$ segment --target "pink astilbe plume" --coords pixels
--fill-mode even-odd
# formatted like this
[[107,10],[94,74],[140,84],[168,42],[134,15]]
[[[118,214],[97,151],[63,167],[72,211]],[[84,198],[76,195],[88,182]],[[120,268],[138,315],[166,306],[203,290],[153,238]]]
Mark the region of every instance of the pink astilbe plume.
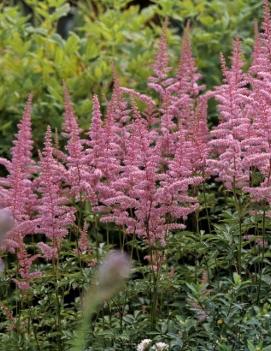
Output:
[[46,259],[44,260],[50,261],[54,261],[58,256],[58,247],[49,245],[43,242],[39,242],[38,244],[37,242],[37,246],[41,252],[42,253],[42,257]]
[[262,74],[269,73],[270,75],[271,67],[271,56],[270,58],[271,50],[271,26],[269,0],[263,0],[264,8],[264,17],[262,25],[262,30],[260,34],[256,25],[255,27],[255,42],[253,52],[253,61],[250,70],[252,72],[259,76],[262,76]]
[[99,100],[97,96],[94,96],[92,100],[93,104],[92,111],[92,117],[91,126],[88,134],[89,138],[88,142],[88,146],[86,150],[86,155],[84,159],[85,164],[88,166],[89,171],[87,183],[90,185],[85,187],[86,197],[92,204],[96,204],[98,201],[98,194],[97,187],[99,186],[101,178],[105,178],[107,171],[107,167],[105,155],[105,132],[103,127],[101,111]]
[[[163,157],[164,156],[172,157],[175,151],[178,137],[178,131],[183,130],[186,141],[189,141],[189,152],[193,161],[194,173],[201,172],[205,172],[206,160],[208,153],[207,143],[208,141],[207,112],[207,104],[209,95],[199,96],[204,87],[198,83],[202,76],[198,72],[192,53],[192,49],[190,39],[190,30],[188,25],[183,36],[179,68],[175,77],[167,78],[168,66],[168,62],[166,37],[164,28],[160,41],[160,48],[158,52],[154,66],[154,75],[148,80],[158,83],[157,76],[162,77],[166,83],[159,89],[162,91],[160,110],[161,117],[160,126],[160,136],[159,141]],[[147,84],[152,88],[152,83]],[[165,157],[164,164],[166,164]]]
[[[271,33],[271,21],[269,5],[269,1],[264,1],[264,17],[261,34],[259,33],[256,26],[255,35],[255,43],[253,53],[253,60],[252,65],[249,71],[250,74],[249,79],[252,90],[251,95],[253,101],[251,105],[252,114],[251,123],[251,129],[254,129],[243,143],[245,151],[245,161],[246,165],[250,170],[251,183],[245,189],[251,196],[254,201],[264,201],[270,205],[271,201],[270,192],[271,194],[271,164],[270,162],[271,156],[271,86],[270,82],[271,76],[271,41],[270,37]],[[259,179],[255,184],[254,180],[255,176]],[[270,210],[267,215],[271,215]]]
[[93,204],[97,204],[105,196],[104,189],[108,191],[110,182],[117,178],[119,173],[119,166],[121,158],[123,158],[123,152],[125,152],[125,148],[123,142],[125,142],[125,133],[123,134],[124,138],[122,140],[118,134],[120,130],[119,121],[117,120],[115,125],[114,115],[112,113],[113,110],[107,112],[107,117],[103,126],[103,124],[99,101],[97,96],[93,96],[93,101],[92,124],[89,133],[89,146],[87,150],[86,162],[89,167],[89,182],[91,185],[91,190],[88,194],[88,198]]
[[100,104],[97,96],[94,96],[92,102],[93,102],[91,126],[89,132],[89,137],[90,141],[89,142],[90,150],[87,150],[89,154],[89,159],[88,161],[91,166],[96,168],[100,170],[104,167],[99,165],[99,160],[101,155],[102,155],[104,148],[105,139],[104,138],[104,130],[102,124],[102,118]]
[[6,166],[9,173],[7,177],[1,180],[2,187],[0,191],[1,195],[5,197],[5,204],[10,209],[15,221],[14,225],[8,233],[4,241],[3,247],[8,251],[16,254],[18,262],[18,279],[14,279],[19,289],[29,289],[31,280],[36,277],[40,276],[40,272],[31,272],[31,268],[33,261],[39,256],[28,254],[24,241],[24,237],[28,234],[33,234],[35,231],[35,223],[33,217],[37,204],[37,197],[34,193],[33,174],[37,169],[35,164],[32,159],[32,147],[33,143],[32,139],[31,122],[32,96],[30,95],[25,107],[22,119],[18,126],[18,131],[11,153],[11,161],[0,162]]
[[17,251],[17,258],[19,267],[18,272],[20,276],[18,279],[13,279],[17,286],[20,290],[27,290],[30,288],[30,284],[32,280],[41,276],[41,272],[37,271],[32,271],[31,273],[31,268],[32,264],[39,256],[38,254],[30,256],[27,252],[25,245],[22,240],[17,241],[19,245]]
[[152,89],[156,91],[160,95],[163,100],[166,95],[166,89],[172,81],[168,76],[171,69],[169,66],[168,45],[167,42],[167,31],[168,21],[166,20],[163,24],[161,38],[160,36],[159,46],[156,55],[155,60],[152,66],[153,72],[152,76],[148,80],[148,86]]
[[83,227],[80,231],[80,237],[78,243],[78,249],[79,253],[90,253],[92,252],[89,241],[88,234],[88,226],[87,222],[85,222]]
[[177,75],[177,85],[178,93],[184,94],[188,94],[189,96],[194,97],[198,96],[203,87],[198,82],[201,78],[201,74],[199,74],[192,52],[192,47],[190,37],[190,28],[189,23],[185,29],[182,40],[181,52],[178,72]]
[[180,57],[179,68],[172,84],[167,89],[167,93],[170,98],[167,102],[166,109],[169,109],[169,113],[176,118],[177,129],[181,128],[188,129],[194,114],[195,101],[203,90],[204,86],[198,83],[201,78],[201,76],[198,71],[192,52],[192,49],[190,37],[190,29],[188,25],[185,29],[182,40],[182,44]]
[[69,138],[73,135],[71,134],[76,134],[79,139],[80,131],[80,127],[79,129],[77,118],[75,114],[71,99],[68,88],[67,87],[65,83],[63,84],[64,96],[64,116],[63,131],[63,135],[64,135]]
[[[135,152],[140,158],[140,154],[135,151],[140,147],[140,143],[136,144],[135,143],[131,149],[131,142],[132,138],[130,129],[126,142],[124,158],[126,159],[122,160],[122,166],[117,168],[116,171],[117,171],[116,176],[112,177],[112,174],[108,174],[99,185],[100,205],[94,208],[98,212],[102,212],[104,221],[112,221],[120,225],[124,225],[120,218],[117,219],[118,215],[116,215],[116,212],[121,213],[122,209],[116,207],[123,206],[119,202],[116,206],[116,201],[122,201],[125,210],[127,203],[123,203],[129,200],[128,196],[124,195],[127,187],[130,188],[130,185],[128,180],[125,176],[124,164],[127,164],[127,159],[134,159]],[[113,207],[108,203],[115,202],[115,208],[111,211]],[[103,149],[107,152],[107,156],[109,156],[108,151],[110,151],[110,144],[109,146],[109,150],[106,148]],[[134,124],[130,124],[130,128],[133,128]],[[111,160],[108,160],[108,164],[112,162]],[[105,214],[110,213],[108,216]],[[103,152],[103,157],[105,154]]]
[[85,153],[83,145],[83,142],[80,137],[80,130],[76,116],[73,108],[71,99],[67,88],[64,84],[64,103],[65,111],[64,116],[63,133],[68,139],[66,147],[67,153],[66,159],[67,173],[67,181],[71,188],[71,195],[75,196],[79,198],[81,193],[85,191],[85,186],[89,187],[87,183],[88,173],[88,168],[84,161]]
[[[169,124],[176,128],[187,128],[194,112],[194,105],[195,100],[203,90],[204,86],[199,83],[201,75],[198,71],[192,52],[192,49],[190,37],[190,30],[189,25],[185,28],[182,40],[182,44],[178,70],[176,74],[169,77],[170,70],[168,63],[166,24],[165,22],[163,29],[158,50],[153,67],[153,74],[148,81],[148,86],[159,92],[162,102],[161,107],[162,117],[162,122],[164,125]],[[174,118],[175,123],[171,122]]]
[[[2,197],[3,205],[9,208],[15,220],[14,225],[7,234],[3,243],[2,248],[17,255],[17,257],[20,269],[28,271],[30,268],[32,260],[30,255],[27,255],[26,261],[22,261],[20,257],[21,253],[26,251],[24,240],[24,236],[35,233],[35,222],[33,216],[36,210],[37,198],[34,192],[33,174],[37,169],[35,164],[32,160],[32,144],[31,119],[32,97],[30,94],[25,107],[22,119],[18,126],[18,131],[11,153],[11,161],[5,161],[1,158],[1,164],[5,165],[8,171],[7,177],[0,180],[1,186],[0,192]],[[27,263],[27,268],[24,267]]]
[[251,102],[250,92],[247,87],[248,81],[246,74],[242,72],[243,62],[241,58],[240,41],[236,39],[233,46],[231,69],[227,69],[223,55],[221,58],[224,83],[216,88],[214,92],[214,96],[218,102],[219,118],[220,120],[218,126],[211,131],[211,135],[212,139],[209,143],[210,149],[213,159],[208,160],[210,174],[217,175],[228,189],[241,188],[248,185],[249,179],[249,171],[243,161],[244,157],[242,149],[242,142],[249,136],[250,124]]
[[256,173],[261,173],[262,182],[255,185],[251,183],[249,187],[246,187],[246,191],[249,191],[253,198],[257,200],[271,199],[269,195],[271,190],[270,185],[271,166],[270,162],[271,156],[271,111],[269,95],[271,96],[271,91],[269,87],[269,83],[267,80],[266,85],[264,80],[260,81],[256,78],[253,78],[252,89],[251,95],[253,99],[252,107],[253,111],[253,118],[251,124],[251,130],[246,139],[242,143],[244,158],[244,162],[243,162],[250,171],[250,176],[252,183]]
[[187,139],[191,144],[190,151],[190,160],[193,171],[193,174],[198,174],[205,175],[207,166],[207,161],[209,154],[208,142],[209,140],[209,133],[207,121],[207,116],[208,102],[209,96],[206,94],[199,97],[196,101],[197,104],[194,113],[193,117],[190,124],[188,128]]
[[112,96],[110,101],[108,102],[106,110],[105,131],[107,135],[107,142],[106,146],[107,150],[112,149],[112,152],[119,161],[121,163],[126,152],[126,141],[129,134],[129,131],[127,127],[130,123],[130,108],[126,99],[125,99],[123,90],[122,90],[117,72],[114,69],[114,84]]
[[[59,175],[62,169],[61,165],[53,158],[53,148],[51,142],[51,129],[48,127],[45,138],[45,144],[40,163],[39,190],[41,194],[40,203],[38,207],[38,217],[37,232],[45,234],[48,239],[52,241],[52,247],[57,249],[59,251],[62,240],[64,239],[68,232],[68,226],[74,222],[75,218],[74,214],[75,210],[71,206],[67,206],[68,199],[65,197],[61,188],[61,179]],[[47,253],[45,249],[43,253]]]
[[167,209],[166,217],[172,218],[168,225],[168,230],[176,229],[186,227],[182,224],[176,223],[176,220],[180,219],[185,220],[189,214],[194,212],[198,206],[197,198],[189,196],[189,187],[196,187],[202,183],[203,179],[201,176],[195,176],[194,174],[193,164],[191,161],[191,143],[187,140],[184,132],[180,130],[177,134],[176,147],[173,158],[168,160],[168,168],[164,174],[160,175],[161,179],[161,186],[160,190],[164,205]]
[[107,180],[114,179],[118,176],[119,170],[119,165],[123,156],[125,152],[125,145],[126,135],[124,126],[121,127],[122,132],[120,135],[120,129],[115,125],[114,120],[112,115],[108,114],[106,119],[105,119],[103,131],[104,131],[104,148],[102,157],[100,159],[101,169],[103,173]]
[[120,128],[126,124],[130,117],[129,114],[129,108],[127,102],[124,98],[124,95],[122,91],[120,83],[120,79],[116,70],[114,66],[113,68],[113,75],[114,83],[112,95],[110,101],[108,101],[106,111],[106,119],[111,121],[113,122],[109,122],[114,124],[115,128]]
[[4,164],[6,166],[9,173],[7,177],[1,179],[1,187],[0,192],[5,200],[5,205],[10,208],[16,221],[19,222],[29,219],[36,204],[36,198],[33,192],[32,176],[36,166],[32,160],[32,147],[33,143],[32,139],[31,120],[32,96],[30,95],[24,110],[22,119],[18,126],[18,132],[11,151],[11,161],[1,159],[0,163]]

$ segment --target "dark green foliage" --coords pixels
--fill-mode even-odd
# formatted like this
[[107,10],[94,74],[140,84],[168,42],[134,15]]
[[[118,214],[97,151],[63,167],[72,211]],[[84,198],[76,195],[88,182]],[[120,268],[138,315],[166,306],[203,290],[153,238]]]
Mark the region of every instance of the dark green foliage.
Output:
[[[142,339],[149,338],[156,342],[162,341],[168,343],[172,351],[183,350],[217,350],[221,351],[234,350],[257,350],[268,351],[271,345],[271,299],[270,284],[271,280],[270,257],[270,220],[249,215],[250,209],[245,206],[247,199],[243,197],[241,264],[238,257],[239,243],[239,215],[235,210],[234,199],[230,193],[224,193],[223,210],[220,198],[214,196],[218,189],[210,187],[206,198],[200,193],[200,197],[208,200],[202,204],[198,214],[193,215],[198,223],[194,231],[194,220],[190,218],[187,230],[170,235],[167,246],[151,253],[160,269],[152,269],[148,259],[151,250],[140,241],[122,237],[121,233],[115,232],[125,249],[134,259],[134,267],[132,276],[126,288],[98,309],[89,326],[89,350],[136,350],[136,346]],[[92,240],[92,253],[78,256],[74,253],[75,243],[67,240],[63,247],[57,273],[52,265],[40,260],[35,264],[43,273],[43,277],[33,281],[31,291],[24,293],[18,291],[10,278],[15,277],[16,268],[12,264],[12,260],[1,280],[1,329],[0,340],[7,350],[68,350],[77,322],[80,317],[80,296],[91,280],[96,259],[102,257],[109,246]],[[89,232],[92,239],[97,238],[94,219],[90,215],[89,220],[93,224]],[[106,241],[106,228],[100,228],[100,242]],[[15,319],[9,320],[3,306],[7,306]],[[110,241],[115,242],[113,227],[110,231]],[[206,221],[207,209],[211,225],[211,232]],[[267,240],[268,246],[261,247],[262,240]]]

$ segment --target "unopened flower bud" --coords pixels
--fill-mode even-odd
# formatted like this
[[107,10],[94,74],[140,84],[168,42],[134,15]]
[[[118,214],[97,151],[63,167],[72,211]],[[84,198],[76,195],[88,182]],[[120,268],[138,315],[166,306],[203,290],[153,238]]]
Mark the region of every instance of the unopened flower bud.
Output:
[[98,269],[97,276],[97,284],[99,287],[99,289],[114,290],[120,286],[124,281],[124,280],[128,278],[131,270],[131,263],[129,257],[125,254],[119,251],[110,251],[103,262]]
[[6,233],[13,227],[15,223],[14,218],[11,212],[8,208],[2,208],[4,209],[0,209],[0,245],[5,238]]

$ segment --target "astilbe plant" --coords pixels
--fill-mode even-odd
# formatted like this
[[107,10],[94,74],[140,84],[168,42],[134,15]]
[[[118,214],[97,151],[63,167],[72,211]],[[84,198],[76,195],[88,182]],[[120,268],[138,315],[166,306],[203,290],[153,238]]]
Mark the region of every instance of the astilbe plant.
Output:
[[[37,243],[37,247],[46,260],[54,260],[58,257],[62,241],[68,233],[68,227],[75,222],[75,211],[71,203],[72,199],[88,201],[102,221],[114,223],[122,228],[126,234],[136,235],[152,246],[165,244],[168,232],[185,227],[183,222],[197,207],[197,199],[189,195],[189,189],[199,185],[203,180],[202,175],[205,162],[207,137],[206,120],[207,98],[198,96],[202,87],[196,83],[199,78],[192,56],[188,33],[184,35],[180,67],[176,77],[169,77],[168,73],[172,71],[168,66],[166,35],[166,27],[164,26],[154,67],[154,76],[149,78],[149,86],[160,93],[161,105],[148,96],[131,89],[121,87],[116,73],[114,73],[114,87],[112,97],[108,104],[105,119],[103,121],[98,98],[93,96],[92,124],[89,133],[89,138],[85,140],[80,137],[80,130],[67,87],[64,84],[64,103],[65,109],[63,129],[63,136],[67,139],[66,153],[54,149],[51,142],[51,130],[47,130],[44,149],[39,162],[35,168],[31,156],[31,123],[30,119],[31,97],[29,100],[19,130],[17,140],[12,151],[12,161],[1,160],[10,172],[10,176],[2,180],[2,192],[9,206],[13,209],[14,217],[25,231],[14,241],[12,235],[8,236],[7,243],[14,243],[22,269],[26,267],[29,272],[31,264],[39,255],[29,256],[24,247],[24,234],[45,234],[47,240]],[[20,201],[12,195],[15,188]],[[137,102],[144,106],[142,111],[137,107]],[[189,64],[185,61],[189,58],[193,61]],[[192,118],[193,123],[188,123],[188,118]],[[25,271],[21,279],[27,278]],[[187,78],[183,73],[187,69]],[[197,157],[197,161],[193,162],[193,157]],[[160,81],[165,80],[166,84]]]
[[[271,95],[271,87],[270,83],[271,69],[270,53],[271,47],[270,37],[271,29],[271,19],[268,1],[264,1],[264,20],[262,26],[262,32],[258,34],[257,27],[253,55],[253,59],[252,64],[249,70],[250,76],[250,82],[252,91],[251,94],[252,101],[251,106],[253,113],[252,123],[253,134],[247,140],[248,150],[248,154],[246,158],[248,165],[255,173],[259,171],[262,179],[255,184],[250,184],[245,190],[249,192],[253,200],[257,201],[265,201],[270,207],[271,201],[270,195],[271,183],[271,165],[270,160],[271,132],[270,125],[271,111],[270,107]],[[270,215],[270,210],[266,214]],[[253,179],[253,173],[251,178]]]
[[1,162],[7,169],[8,173],[7,177],[1,179],[1,193],[3,205],[9,208],[15,220],[15,224],[8,233],[3,245],[6,250],[16,254],[18,262],[18,269],[17,274],[20,275],[20,279],[14,279],[18,287],[22,289],[27,289],[31,280],[41,274],[38,272],[30,272],[32,263],[39,255],[28,255],[24,240],[25,236],[35,232],[35,224],[33,218],[33,212],[36,208],[37,204],[37,197],[34,193],[33,174],[36,170],[36,166],[32,158],[32,149],[31,118],[32,98],[31,94],[28,99],[13,147],[11,151],[11,162],[1,158]]
[[[234,40],[231,67],[227,69],[224,57],[221,55],[221,62],[224,82],[214,90],[213,95],[218,102],[219,118],[219,124],[210,132],[211,138],[209,143],[210,151],[210,157],[207,162],[210,174],[218,176],[228,190],[232,191],[239,224],[239,240],[237,260],[237,267],[239,274],[242,270],[241,260],[243,245],[243,234],[247,232],[244,225],[244,219],[248,213],[256,215],[255,219],[260,222],[262,239],[262,250],[261,265],[263,264],[264,256],[266,225],[266,216],[270,216],[270,208],[271,200],[270,196],[271,174],[270,151],[270,118],[271,114],[270,103],[271,99],[270,88],[270,40],[271,20],[268,0],[264,2],[264,19],[261,34],[256,27],[255,43],[252,58],[252,62],[248,72],[244,72],[244,63],[241,56],[241,44],[239,39]],[[261,277],[258,288],[258,300],[261,287]],[[252,212],[247,212],[247,208],[252,208]],[[250,236],[245,235],[244,239]]]
[[8,176],[1,179],[1,189],[2,205],[10,208],[18,225],[23,222],[31,218],[31,216],[36,204],[36,196],[34,195],[32,178],[35,171],[35,164],[32,158],[32,144],[33,144],[31,132],[31,119],[32,97],[30,94],[27,102],[22,119],[18,127],[18,132],[12,149],[11,150],[11,162],[5,159],[1,159],[1,163],[7,168]]
[[[67,141],[64,153],[52,147],[50,127],[47,131],[44,149],[36,166],[32,160],[31,119],[31,97],[29,98],[13,149],[11,162],[1,158],[1,163],[8,168],[9,175],[1,180],[1,193],[5,206],[10,207],[16,220],[17,228],[21,228],[8,236],[6,241],[9,249],[18,250],[18,258],[23,270],[24,264],[28,271],[37,255],[29,256],[24,246],[24,236],[28,234],[45,234],[46,240],[37,243],[37,247],[46,260],[55,260],[59,254],[62,240],[67,236],[69,226],[75,222],[75,211],[71,203],[84,200],[89,202],[102,221],[114,223],[122,228],[126,234],[136,235],[152,246],[165,244],[169,231],[184,228],[184,219],[198,207],[197,199],[189,195],[190,188],[198,186],[204,178],[208,133],[206,116],[208,96],[199,95],[203,87],[197,83],[200,78],[192,54],[188,27],[184,35],[179,68],[175,77],[169,65],[165,24],[163,29],[159,47],[153,67],[153,76],[149,78],[149,87],[160,94],[157,103],[152,97],[121,86],[116,72],[114,72],[114,87],[112,97],[108,104],[105,117],[103,121],[98,97],[93,97],[92,123],[86,140],[80,137],[81,132],[68,90],[64,83],[64,111],[63,136]],[[18,233],[15,241],[14,233]],[[22,278],[27,277],[24,272]]]
[[[191,139],[192,129],[199,130],[198,125],[207,117],[203,110],[207,107],[202,100],[197,111],[193,111],[191,102],[191,115],[195,113],[198,117],[190,131],[186,128],[176,102],[183,99],[187,101],[191,92],[188,88],[181,96],[176,95],[178,78],[166,78],[169,71],[166,49],[166,30],[164,26],[156,60],[154,64],[154,76],[149,78],[149,86],[161,94],[161,106],[155,107],[153,100],[146,96],[129,89],[116,90],[116,86],[103,127],[96,99],[94,103],[93,122],[91,130],[91,138],[92,150],[98,150],[94,153],[89,150],[89,158],[96,164],[95,168],[100,170],[102,176],[96,187],[99,194],[99,204],[93,209],[100,213],[102,221],[113,222],[124,228],[126,233],[134,234],[142,238],[152,245],[159,243],[165,244],[167,233],[171,230],[185,227],[181,221],[196,209],[197,200],[187,195],[189,187],[199,185],[203,179],[195,174],[191,158],[186,157],[193,149],[195,155],[200,148],[199,143],[205,144],[201,148],[205,148],[208,140],[204,137],[197,139],[198,145]],[[161,113],[161,122],[155,124],[142,114],[137,107],[135,100],[140,100],[147,106],[145,116],[152,110],[155,115],[155,109]],[[116,117],[118,113],[112,114],[114,100],[119,99],[119,107],[123,104],[123,93],[130,95],[131,107],[127,110],[124,104],[120,126],[120,118]],[[193,64],[189,72],[194,79],[198,79]],[[168,91],[170,83],[175,85],[175,90]],[[174,112],[178,112],[177,123],[173,120],[175,116]],[[183,50],[190,50],[188,43]],[[196,82],[191,83],[195,88]],[[207,129],[200,131],[206,133]]]
[[263,201],[270,205],[271,201],[270,196],[271,167],[270,160],[270,144],[271,140],[270,121],[271,112],[270,107],[271,96],[270,83],[271,72],[270,55],[270,35],[271,21],[268,1],[264,1],[264,19],[261,33],[256,29],[255,41],[251,66],[246,74],[243,70],[244,63],[241,57],[240,40],[234,40],[231,69],[226,68],[225,59],[221,56],[222,69],[224,78],[224,83],[216,88],[212,94],[218,102],[219,116],[220,120],[218,126],[211,131],[211,139],[209,143],[210,153],[208,164],[210,174],[217,175],[228,190],[239,189],[245,193],[249,193],[252,201]]

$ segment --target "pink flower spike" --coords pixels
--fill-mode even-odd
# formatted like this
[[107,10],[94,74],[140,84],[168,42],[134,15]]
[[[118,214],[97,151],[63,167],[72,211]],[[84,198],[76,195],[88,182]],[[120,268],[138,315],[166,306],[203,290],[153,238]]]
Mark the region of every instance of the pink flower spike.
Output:
[[61,172],[63,172],[62,168],[59,164],[53,157],[53,150],[51,142],[51,129],[48,127],[45,138],[45,144],[41,161],[41,171],[39,179],[39,190],[42,195],[38,209],[38,217],[37,232],[44,233],[53,243],[53,248],[59,252],[61,242],[68,233],[67,227],[75,220],[74,212],[75,214],[75,210],[72,206],[67,206],[68,199],[63,195],[61,187]]

